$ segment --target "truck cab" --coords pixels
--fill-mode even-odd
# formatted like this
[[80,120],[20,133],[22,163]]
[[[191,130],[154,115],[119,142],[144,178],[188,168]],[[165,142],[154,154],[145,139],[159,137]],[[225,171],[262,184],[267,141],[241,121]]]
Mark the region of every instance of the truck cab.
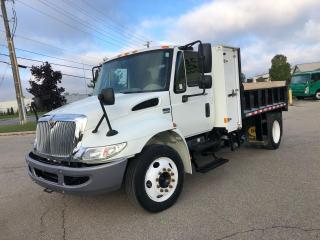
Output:
[[298,99],[302,99],[306,97],[312,97],[316,99],[316,100],[320,100],[320,71],[312,71],[314,72],[309,72],[299,73],[293,74],[291,80],[290,87],[292,90],[293,96],[294,96]]
[[[151,212],[159,212],[173,205],[182,191],[185,174],[191,174],[195,171],[204,173],[229,161],[215,155],[223,146],[233,150],[245,142],[250,131],[250,140],[272,149],[279,148],[282,134],[282,116],[280,112],[287,109],[286,86],[250,87],[247,92],[240,79],[241,68],[240,49],[222,45],[214,46],[197,41],[182,46],[164,46],[126,52],[108,60],[92,69],[95,84],[93,96],[64,106],[48,113],[39,118],[32,151],[26,157],[29,175],[36,183],[52,191],[75,194],[96,194],[113,191],[124,185],[128,196],[131,202]],[[202,156],[209,156],[210,160],[205,163],[201,162]]]

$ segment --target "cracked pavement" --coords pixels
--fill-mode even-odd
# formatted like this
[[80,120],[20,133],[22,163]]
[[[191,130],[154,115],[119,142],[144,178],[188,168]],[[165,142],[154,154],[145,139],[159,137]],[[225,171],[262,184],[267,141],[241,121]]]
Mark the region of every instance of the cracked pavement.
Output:
[[310,101],[298,101],[284,116],[284,134],[282,144],[278,150],[274,151],[245,146],[234,152],[224,150],[216,155],[231,159],[228,163],[205,174],[196,174],[186,177],[184,189],[177,203],[167,211],[157,214],[151,214],[131,206],[122,189],[116,192],[100,196],[91,197],[64,195],[57,193],[46,193],[28,178],[24,156],[31,148],[34,135],[20,136],[0,137],[0,240],[25,239],[57,239],[61,240],[68,239],[170,239],[251,240],[255,239],[264,240],[276,239],[305,240],[313,240],[320,239],[320,130],[319,126],[320,112],[320,102]]

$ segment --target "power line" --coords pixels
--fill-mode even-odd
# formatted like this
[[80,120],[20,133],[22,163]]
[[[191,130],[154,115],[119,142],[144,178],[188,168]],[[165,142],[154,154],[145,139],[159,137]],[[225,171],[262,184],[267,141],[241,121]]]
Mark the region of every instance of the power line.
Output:
[[[70,62],[82,65],[89,66],[93,67],[94,65],[81,62],[74,61],[69,59],[56,57],[54,56],[47,55],[45,54],[32,51],[24,49],[18,48],[15,49],[20,51],[29,53],[37,55],[51,58],[64,61],[69,62]],[[0,44],[0,46],[8,47],[6,45],[2,44]]]
[[[16,33],[15,37],[16,37],[30,41],[43,45],[48,47],[57,49],[58,50],[63,52],[67,52],[69,50],[61,48],[47,43],[45,43],[41,41],[34,39],[32,39],[32,38],[20,35],[17,35]],[[0,30],[0,32],[6,33],[2,30]]]
[[[97,8],[93,5],[85,0],[82,0],[82,2],[83,2],[92,9],[99,13],[101,15],[105,17],[112,23],[113,21],[111,18],[106,15],[101,10]],[[144,36],[141,35],[141,39],[138,33],[132,32],[132,30],[128,28],[128,27],[118,23],[118,25],[124,29],[125,29],[133,34],[138,37],[139,37],[140,40],[144,42],[145,40]],[[115,23],[114,24],[116,27]]]
[[[61,14],[76,22],[85,27],[97,33],[110,39],[116,43],[117,44],[120,42],[119,39],[114,38],[112,35],[105,31],[104,30],[102,31],[95,28],[89,23],[86,22],[81,19],[80,19],[75,15],[54,4],[51,2],[50,4],[44,1],[40,0],[38,0],[39,2],[48,7],[51,9],[53,8],[54,9]],[[140,45],[140,42],[139,43]]]
[[[42,14],[59,22],[75,30],[76,28],[79,31],[84,32],[82,33],[88,34],[90,35],[91,33],[83,29],[82,29],[75,25],[70,24],[64,21],[57,17],[51,15],[32,6],[26,3],[21,1],[22,0],[15,0],[27,7],[33,9],[33,10]],[[114,45],[123,46],[117,43],[111,42],[111,41],[95,35],[96,38],[105,43],[109,43],[109,45]],[[83,23],[82,25],[84,25]]]
[[[75,69],[84,70],[91,71],[91,69],[80,67],[72,66],[63,64],[48,62],[49,64],[63,67],[71,68]],[[23,57],[17,57],[17,59],[21,59],[30,61],[44,63],[48,61],[45,61],[34,59]],[[8,57],[10,56],[7,54],[0,53],[0,55]]]
[[[112,25],[106,26],[113,31],[117,32],[119,35],[125,38],[124,34],[125,35],[127,35],[129,37],[136,39],[135,41],[137,40],[139,44],[145,41],[144,38],[142,38],[138,37],[135,33],[131,35],[125,27],[121,27],[121,25],[118,26],[117,23],[113,22],[110,17],[109,19],[107,19]],[[63,1],[67,4],[73,8],[75,8],[75,6],[78,10],[82,12],[82,14],[94,20],[103,23],[101,24],[105,24],[105,23],[104,19],[100,18],[99,17],[95,15],[91,15],[87,13],[87,10],[81,7],[76,4],[71,0],[66,0],[68,1]],[[95,9],[94,9],[89,5],[93,10],[97,12]],[[86,2],[83,3],[87,4]],[[113,25],[115,26],[112,26]]]
[[[60,71],[62,75],[67,76],[79,78],[92,80],[90,79],[92,78],[89,78],[82,76],[75,75],[71,74],[63,73]],[[33,67],[26,65],[22,65],[18,64],[18,66],[22,68],[26,68],[30,69]],[[11,65],[11,63],[4,61],[0,60],[1,63],[4,63],[8,65]]]

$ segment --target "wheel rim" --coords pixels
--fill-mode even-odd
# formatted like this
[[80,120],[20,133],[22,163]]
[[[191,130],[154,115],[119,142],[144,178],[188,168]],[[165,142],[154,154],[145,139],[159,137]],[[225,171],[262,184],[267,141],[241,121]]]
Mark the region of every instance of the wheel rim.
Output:
[[162,157],[153,161],[150,165],[146,172],[145,179],[144,184],[145,182],[145,190],[150,199],[157,202],[161,202],[165,201],[170,198],[175,191],[177,187],[178,179],[178,170],[176,165],[172,159],[166,157]]
[[279,143],[281,134],[281,131],[279,122],[276,119],[273,123],[272,130],[272,134],[274,143],[277,143],[275,144]]
[[319,100],[320,100],[320,92],[317,92],[316,95],[316,99]]

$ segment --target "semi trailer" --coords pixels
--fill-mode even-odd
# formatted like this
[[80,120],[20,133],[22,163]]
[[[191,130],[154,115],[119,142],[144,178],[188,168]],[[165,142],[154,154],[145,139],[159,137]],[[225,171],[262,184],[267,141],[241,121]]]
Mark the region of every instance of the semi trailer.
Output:
[[183,188],[185,175],[197,172],[205,173],[226,163],[228,160],[217,156],[220,149],[229,147],[232,152],[246,142],[270,149],[276,149],[280,146],[283,130],[282,111],[288,110],[287,89],[285,82],[267,83],[241,83],[241,60],[239,48],[220,45],[216,46],[198,41],[180,46],[163,46],[128,52],[107,60],[92,69],[93,77],[95,85],[93,95],[85,99],[63,106],[44,115],[38,119],[35,139],[32,150],[26,156],[29,174],[32,180],[47,190],[73,194],[98,194],[117,190],[123,185],[131,202],[151,212],[157,212],[167,209],[176,202]]

